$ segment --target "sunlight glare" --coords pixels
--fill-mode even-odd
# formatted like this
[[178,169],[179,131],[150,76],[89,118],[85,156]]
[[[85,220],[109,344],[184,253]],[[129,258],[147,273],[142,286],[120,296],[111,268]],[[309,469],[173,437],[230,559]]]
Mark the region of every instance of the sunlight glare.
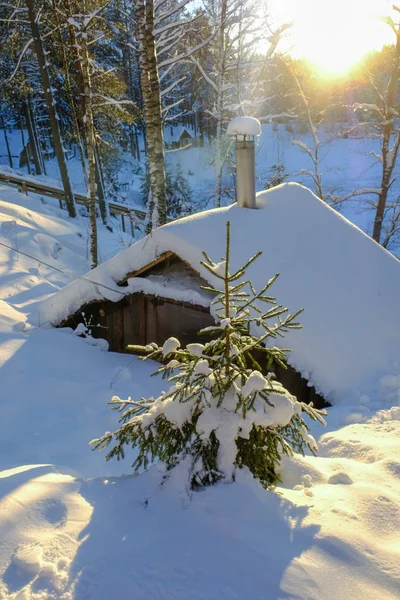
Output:
[[289,33],[288,40],[291,55],[297,58],[304,58],[311,62],[319,73],[329,76],[344,74],[368,52],[394,42],[394,35],[388,25],[382,22],[379,17],[393,15],[390,4],[385,0],[320,0],[282,0],[277,6],[277,16],[280,23],[293,21],[293,26]]

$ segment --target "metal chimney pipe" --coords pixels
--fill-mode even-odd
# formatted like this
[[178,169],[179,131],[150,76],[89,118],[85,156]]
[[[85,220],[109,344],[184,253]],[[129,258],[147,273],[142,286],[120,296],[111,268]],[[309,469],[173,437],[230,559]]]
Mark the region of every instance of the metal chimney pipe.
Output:
[[227,134],[235,138],[236,162],[236,196],[238,205],[242,207],[251,208],[256,208],[255,178],[255,148],[254,137],[261,135],[261,124],[255,117],[241,116],[233,119],[229,124],[227,130]]
[[254,140],[248,140],[244,139],[243,141],[235,141],[236,161],[236,192],[237,202],[239,206],[249,208],[256,208],[255,181],[255,147]]

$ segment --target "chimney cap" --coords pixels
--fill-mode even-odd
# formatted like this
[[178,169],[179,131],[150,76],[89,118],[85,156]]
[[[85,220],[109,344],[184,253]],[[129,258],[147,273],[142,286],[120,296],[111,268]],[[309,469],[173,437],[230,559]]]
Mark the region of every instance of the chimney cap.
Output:
[[227,134],[231,136],[259,136],[261,133],[261,125],[259,120],[253,117],[242,116],[240,117],[236,117],[230,121],[227,130]]

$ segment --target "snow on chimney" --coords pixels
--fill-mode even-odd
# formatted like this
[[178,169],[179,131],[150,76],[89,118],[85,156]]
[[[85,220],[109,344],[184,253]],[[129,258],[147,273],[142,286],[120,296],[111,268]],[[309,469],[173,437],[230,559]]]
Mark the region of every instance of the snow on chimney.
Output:
[[260,123],[256,118],[243,116],[234,118],[228,125],[227,134],[235,138],[236,164],[236,197],[238,205],[247,208],[256,208],[255,185],[255,156],[254,137],[261,134],[261,127]]

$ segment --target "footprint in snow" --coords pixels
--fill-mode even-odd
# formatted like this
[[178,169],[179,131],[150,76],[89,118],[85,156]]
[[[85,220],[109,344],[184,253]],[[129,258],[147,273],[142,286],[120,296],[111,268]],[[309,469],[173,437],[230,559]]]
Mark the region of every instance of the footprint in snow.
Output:
[[64,503],[56,499],[46,499],[41,502],[40,510],[45,520],[56,527],[61,527],[65,524],[67,517],[67,508]]
[[54,245],[53,250],[51,254],[51,257],[56,260],[61,253],[62,251],[62,246],[60,243],[56,242]]
[[7,586],[10,593],[19,591],[33,580],[41,570],[43,562],[43,551],[40,545],[36,544],[22,546],[17,550],[3,576],[3,581]]

